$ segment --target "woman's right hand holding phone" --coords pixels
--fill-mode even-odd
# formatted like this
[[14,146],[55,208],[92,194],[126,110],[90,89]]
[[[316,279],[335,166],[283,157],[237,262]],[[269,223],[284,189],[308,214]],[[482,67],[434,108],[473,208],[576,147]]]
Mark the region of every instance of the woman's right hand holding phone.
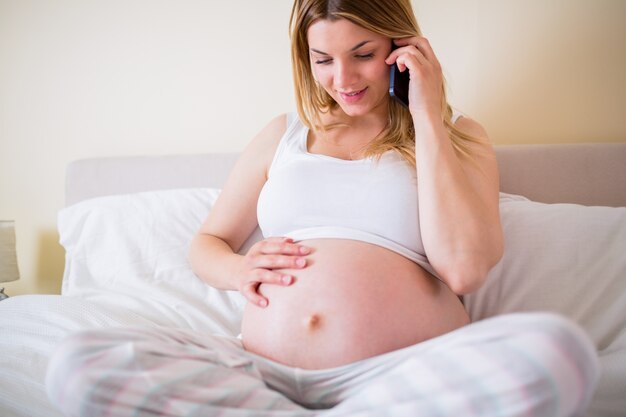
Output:
[[293,275],[281,272],[282,269],[301,269],[307,266],[306,256],[310,253],[310,249],[285,237],[269,237],[254,244],[245,255],[241,264],[241,268],[237,273],[238,289],[248,301],[262,308],[267,307],[270,301],[259,293],[260,284],[269,284],[287,286],[291,285],[296,280]]

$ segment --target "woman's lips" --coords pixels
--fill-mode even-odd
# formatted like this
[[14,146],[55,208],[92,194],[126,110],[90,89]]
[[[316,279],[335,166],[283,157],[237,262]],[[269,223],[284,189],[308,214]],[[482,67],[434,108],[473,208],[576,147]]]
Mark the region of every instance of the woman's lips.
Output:
[[367,87],[364,89],[348,93],[339,93],[343,101],[347,103],[354,103],[360,100],[365,94],[367,90]]

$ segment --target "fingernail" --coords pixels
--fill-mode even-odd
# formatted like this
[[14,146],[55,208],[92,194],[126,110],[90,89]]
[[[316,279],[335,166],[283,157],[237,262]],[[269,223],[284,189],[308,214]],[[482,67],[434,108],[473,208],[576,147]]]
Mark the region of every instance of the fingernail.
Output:
[[268,306],[267,305],[267,300],[264,299],[259,301],[259,306],[264,307]]
[[308,247],[301,246],[300,248],[299,246],[299,253],[304,254],[308,254],[310,250]]
[[296,262],[297,266],[302,267],[303,267],[307,264],[306,263],[305,259],[301,258],[297,259]]
[[286,275],[281,278],[283,284],[287,285],[291,284],[292,280],[292,277],[287,275]]

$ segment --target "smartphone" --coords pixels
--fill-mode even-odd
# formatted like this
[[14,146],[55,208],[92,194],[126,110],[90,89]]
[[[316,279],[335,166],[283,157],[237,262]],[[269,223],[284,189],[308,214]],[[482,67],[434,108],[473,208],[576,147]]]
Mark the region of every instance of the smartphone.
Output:
[[395,62],[390,68],[390,75],[389,94],[396,99],[403,105],[408,108],[409,104],[408,94],[409,88],[409,83],[410,77],[408,69],[401,73],[396,63]]
[[[390,66],[389,89],[390,96],[394,98],[403,105],[408,108],[409,106],[409,101],[408,96],[410,76],[408,69],[401,73],[396,62]],[[394,50],[398,48],[392,40],[391,45],[391,49]]]

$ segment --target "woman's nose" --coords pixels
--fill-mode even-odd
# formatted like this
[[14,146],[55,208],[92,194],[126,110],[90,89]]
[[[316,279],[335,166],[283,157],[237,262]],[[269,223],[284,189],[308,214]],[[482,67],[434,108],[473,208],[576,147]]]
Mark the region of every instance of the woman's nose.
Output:
[[353,66],[343,63],[338,63],[335,67],[334,79],[336,87],[340,89],[347,88],[351,87],[356,77],[356,75]]

